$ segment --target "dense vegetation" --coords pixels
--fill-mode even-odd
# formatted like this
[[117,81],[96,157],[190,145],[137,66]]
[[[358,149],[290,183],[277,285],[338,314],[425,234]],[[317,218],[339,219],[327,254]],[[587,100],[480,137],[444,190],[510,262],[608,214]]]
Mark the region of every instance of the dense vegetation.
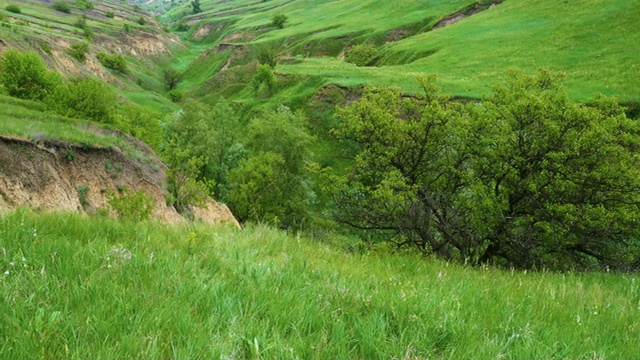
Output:
[[[315,0],[27,1],[15,3],[0,0],[0,133],[34,140],[118,148],[129,157],[146,157],[125,133],[145,141],[166,163],[167,199],[187,220],[210,197],[228,204],[244,229],[208,226],[190,221],[175,226],[146,222],[156,204],[150,195],[124,188],[103,193],[116,220],[105,210],[92,215],[40,214],[23,208],[0,214],[0,358],[27,358],[424,359],[633,359],[640,351],[640,288],[636,274],[640,266],[640,180],[639,69],[635,45],[640,42],[635,11],[640,0],[514,1],[463,0],[331,1]],[[87,185],[77,187],[78,196],[88,193]]]

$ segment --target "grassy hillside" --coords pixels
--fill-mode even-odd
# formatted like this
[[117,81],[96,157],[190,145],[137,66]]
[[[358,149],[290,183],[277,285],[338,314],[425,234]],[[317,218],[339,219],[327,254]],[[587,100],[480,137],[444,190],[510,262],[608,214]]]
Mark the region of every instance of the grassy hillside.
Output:
[[212,228],[198,225],[168,226],[149,223],[136,224],[68,215],[37,215],[24,210],[0,216],[0,346],[0,354],[6,358],[144,358],[351,359],[355,358],[468,359],[512,358],[517,359],[633,359],[640,350],[637,339],[640,334],[640,288],[636,275],[523,273],[485,269],[471,269],[405,255],[348,254],[329,245],[262,227],[249,227],[241,231],[231,228]]
[[[473,1],[346,1],[335,2],[281,1],[276,0],[265,2],[242,1],[218,2],[202,0],[203,13],[193,15],[185,3],[164,14],[167,19],[183,21],[192,25],[187,35],[198,41],[225,42],[255,46],[270,47],[282,56],[293,56],[293,60],[276,67],[279,73],[318,77],[329,83],[347,86],[370,84],[400,86],[405,92],[417,92],[415,77],[421,74],[436,73],[446,91],[455,96],[478,97],[489,92],[492,85],[511,68],[532,72],[541,65],[566,74],[568,92],[575,101],[589,101],[597,92],[618,97],[623,101],[639,100],[640,67],[634,45],[640,41],[640,34],[634,10],[640,6],[640,0],[605,0],[553,1],[509,0],[446,27],[431,30],[437,22],[451,14],[471,14]],[[379,47],[377,66],[362,68],[342,61],[341,54],[352,45],[367,41]],[[289,19],[282,30],[270,25],[272,16],[284,13]]]
[[[89,1],[92,7],[86,8],[75,2],[59,2],[31,0],[18,2],[6,0],[0,0],[0,53],[4,47],[37,52],[50,67],[70,77],[96,76],[108,82],[120,90],[121,94],[140,105],[161,110],[175,110],[175,106],[161,94],[165,91],[162,79],[162,66],[173,57],[172,53],[184,48],[178,39],[164,31],[159,23],[153,18],[152,14],[139,6],[118,0]],[[124,74],[107,68],[97,59],[97,53],[117,54],[123,56],[129,70]],[[86,43],[88,47],[85,60],[77,59],[70,55],[70,50],[74,44]],[[68,4],[68,12],[55,8],[54,3]],[[21,11],[17,12],[8,11],[7,6],[15,6]]]

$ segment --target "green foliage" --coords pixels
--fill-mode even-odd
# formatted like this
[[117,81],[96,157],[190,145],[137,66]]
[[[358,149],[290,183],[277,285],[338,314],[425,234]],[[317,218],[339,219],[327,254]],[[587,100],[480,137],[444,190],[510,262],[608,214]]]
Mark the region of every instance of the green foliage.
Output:
[[132,194],[129,189],[125,188],[121,191],[116,192],[112,190],[108,191],[106,195],[108,204],[115,212],[120,220],[124,220],[137,222],[141,221],[148,220],[155,208],[155,200],[153,196],[148,194],[145,190],[139,190]]
[[192,8],[192,13],[195,14],[201,13],[202,11],[201,7],[200,2],[199,0],[192,0],[190,4]]
[[184,98],[184,94],[178,90],[177,89],[173,89],[168,92],[167,95],[169,97],[172,102],[176,103],[181,102]]
[[70,4],[67,2],[59,1],[55,1],[52,7],[57,11],[59,11],[65,13],[70,14],[72,10]]
[[278,55],[275,49],[270,47],[264,46],[258,50],[258,60],[260,64],[264,64],[268,65],[272,68],[275,68],[277,64],[278,59]]
[[205,164],[207,158],[191,156],[192,150],[188,148],[184,149],[176,147],[177,140],[175,137],[170,139],[165,154],[165,159],[169,167],[167,174],[167,186],[169,194],[169,200],[178,212],[189,219],[193,219],[193,207],[206,208],[209,197],[209,189],[213,187],[214,183],[210,180],[199,180],[198,178],[200,171]]
[[0,85],[8,95],[24,99],[35,100],[42,100],[55,90],[58,83],[62,81],[61,77],[56,73],[48,70],[40,57],[35,52],[23,52],[13,49],[7,49],[0,57]]
[[163,71],[163,78],[169,90],[173,90],[177,88],[178,84],[184,80],[184,74],[181,72],[177,70],[173,69],[167,69]]
[[300,228],[309,216],[309,207],[314,196],[308,184],[307,166],[310,160],[309,148],[313,139],[304,128],[305,119],[301,114],[293,114],[287,107],[282,107],[275,111],[267,112],[252,120],[247,129],[245,146],[249,149],[250,157],[241,161],[238,167],[230,171],[228,178],[230,188],[228,202],[236,217],[243,221],[264,221],[288,228]]
[[86,42],[77,42],[72,44],[71,43],[70,48],[69,48],[65,51],[68,55],[72,57],[78,61],[83,62],[86,60],[86,54],[88,53],[89,49],[89,44]]
[[21,8],[18,6],[14,4],[10,4],[11,5],[7,5],[5,8],[6,11],[17,14],[21,14]]
[[40,43],[39,41],[39,46],[46,54],[51,55],[52,55],[52,50],[48,43],[43,41],[41,41]]
[[75,7],[81,10],[90,10],[94,8],[94,7],[93,3],[87,0],[76,0],[75,5]]
[[162,129],[160,125],[160,114],[154,112],[148,109],[142,108],[136,105],[128,104],[122,106],[120,113],[114,115],[114,122],[117,128],[134,136],[143,141],[157,151],[160,149],[160,145],[162,141]]
[[88,197],[89,190],[89,186],[85,184],[84,184],[77,186],[77,193],[79,201],[82,207],[85,211],[89,209],[90,207],[90,203]]
[[252,87],[257,97],[259,93],[260,89],[264,86],[269,94],[273,91],[277,83],[276,77],[270,65],[264,64],[259,65],[255,74],[252,80]]
[[394,234],[399,243],[416,246],[428,253],[473,264],[486,262],[522,268],[565,268],[593,266],[626,267],[639,259],[638,229],[634,224],[638,217],[640,178],[637,164],[640,129],[636,123],[626,118],[621,108],[609,100],[598,100],[593,108],[570,102],[554,77],[544,70],[535,77],[519,76],[496,88],[496,94],[477,104],[462,105],[450,102],[433,84],[433,79],[420,81],[425,93],[421,97],[402,99],[398,90],[368,89],[359,101],[340,110],[339,115],[344,123],[336,133],[340,138],[352,142],[356,164],[352,175],[331,177],[329,186],[334,190],[338,220],[358,228]]
[[147,24],[147,21],[145,17],[141,16],[140,15],[136,21],[138,24],[143,26]]
[[282,14],[278,14],[272,17],[272,25],[280,29],[284,28],[285,24],[288,19],[286,15]]
[[115,13],[113,11],[109,11],[105,13],[105,15],[106,17],[111,19],[115,18]]
[[124,23],[123,27],[123,31],[124,29],[125,33],[129,33],[131,32],[131,28],[129,24],[128,23]]
[[109,54],[102,52],[100,52],[95,55],[102,65],[108,68],[119,72],[123,74],[128,74],[128,68],[127,63],[125,59],[122,55],[118,54]]
[[114,105],[117,101],[117,95],[104,83],[94,78],[87,78],[79,80],[71,81],[60,85],[46,100],[48,108],[59,114],[70,117],[87,119],[106,124],[110,124],[114,123]]
[[348,51],[345,57],[345,61],[356,65],[360,67],[366,66],[370,66],[377,55],[378,49],[374,46],[365,42],[364,44],[360,44],[353,47]]

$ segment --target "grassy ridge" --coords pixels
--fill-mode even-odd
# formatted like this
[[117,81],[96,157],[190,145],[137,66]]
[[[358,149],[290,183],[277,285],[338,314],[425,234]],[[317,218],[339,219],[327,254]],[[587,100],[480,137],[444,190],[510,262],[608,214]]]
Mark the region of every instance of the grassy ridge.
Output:
[[[222,3],[202,0],[204,13],[186,17],[196,22],[226,24],[212,39],[220,39],[227,35],[238,34],[236,42],[260,46],[275,46],[281,54],[294,54],[296,62],[278,66],[277,71],[285,74],[308,75],[323,78],[325,82],[347,86],[367,84],[400,86],[404,92],[414,93],[418,91],[415,81],[417,75],[428,73],[437,74],[444,89],[451,95],[477,98],[489,92],[493,84],[505,75],[506,69],[514,68],[530,73],[542,66],[567,73],[567,90],[573,101],[589,101],[597,93],[619,97],[621,101],[637,101],[640,97],[640,66],[635,49],[640,40],[635,10],[640,6],[640,0],[594,0],[556,1],[508,0],[497,6],[446,27],[428,31],[438,20],[470,5],[473,1],[346,1],[289,1],[247,2],[237,1]],[[360,68],[336,59],[336,55],[346,47],[363,41],[369,41],[380,45],[379,67]],[[281,12],[290,18],[282,30],[270,26],[271,17]],[[397,41],[391,35],[394,30],[404,35]],[[176,8],[166,16],[178,13]]]
[[0,217],[0,329],[0,354],[7,358],[256,358],[298,359],[457,358],[476,359],[501,358],[632,359],[640,350],[637,339],[640,334],[640,286],[636,275],[519,273],[485,269],[469,269],[405,255],[386,256],[347,254],[326,245],[263,227],[248,227],[242,230],[194,225],[126,224],[100,218],[84,218],[74,215],[39,215],[20,211]]

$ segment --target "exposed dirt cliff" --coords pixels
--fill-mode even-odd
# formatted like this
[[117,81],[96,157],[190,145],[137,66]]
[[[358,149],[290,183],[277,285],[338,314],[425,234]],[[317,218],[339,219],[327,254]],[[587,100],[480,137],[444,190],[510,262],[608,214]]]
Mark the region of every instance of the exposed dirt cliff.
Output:
[[[184,220],[172,207],[166,205],[164,166],[144,143],[135,143],[145,160],[136,160],[124,155],[121,151],[114,148],[95,147],[51,142],[37,142],[19,138],[0,136],[0,212],[10,210],[22,206],[26,206],[47,211],[75,211],[89,213],[95,213],[102,209],[109,211],[106,194],[109,190],[117,191],[126,188],[133,192],[143,190],[155,199],[155,209],[152,216],[156,219],[168,222],[178,222]],[[211,223],[230,222],[239,226],[229,209],[224,205],[211,201],[205,209],[195,209],[194,214],[200,220]]]

